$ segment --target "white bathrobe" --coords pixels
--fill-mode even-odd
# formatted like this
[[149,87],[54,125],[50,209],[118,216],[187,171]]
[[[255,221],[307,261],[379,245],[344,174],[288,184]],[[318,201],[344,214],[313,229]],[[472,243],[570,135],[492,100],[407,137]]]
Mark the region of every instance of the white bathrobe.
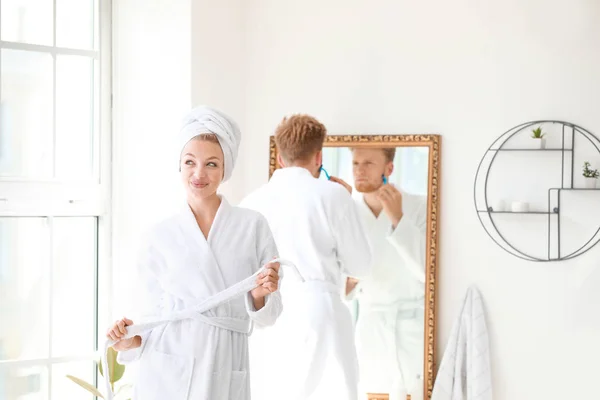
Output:
[[[253,395],[260,400],[328,399],[357,400],[358,371],[351,316],[341,298],[342,273],[360,277],[368,274],[370,263],[370,250],[363,226],[351,196],[341,185],[328,181],[316,179],[304,168],[291,167],[276,170],[270,181],[245,199],[242,205],[259,211],[266,216],[280,252],[297,266],[306,283],[297,284],[289,274],[282,280],[281,291],[284,310],[274,327],[255,332],[250,342]],[[266,365],[261,355],[267,349],[276,349],[272,363]],[[277,387],[266,386],[268,381],[278,383]]]
[[423,375],[425,254],[427,203],[425,197],[403,193],[403,217],[394,230],[391,221],[383,210],[377,218],[365,202],[362,193],[354,197],[366,227],[372,248],[373,257],[371,274],[361,280],[353,292],[358,302],[358,318],[356,322],[356,341],[360,372],[360,388],[363,393],[390,393],[403,387],[409,394],[415,385],[417,375]]
[[[264,307],[256,312],[249,293],[219,306],[203,314],[211,320],[191,319],[169,323],[142,336],[142,347],[119,354],[119,362],[126,363],[140,359],[139,376],[135,386],[134,398],[141,400],[214,400],[250,400],[248,372],[248,335],[252,329],[252,321],[259,325],[272,325],[281,312],[281,296],[277,292],[268,296]],[[155,317],[187,309],[251,275],[278,254],[277,249],[266,220],[257,212],[230,206],[223,197],[207,240],[203,235],[190,208],[186,205],[181,213],[157,225],[150,233],[139,263],[140,282],[147,297],[145,301],[149,308],[146,313]]]
[[454,323],[448,343],[437,374],[431,400],[492,400],[492,387],[489,346],[489,340],[483,304],[479,291],[474,287],[470,287],[467,292],[460,311]]

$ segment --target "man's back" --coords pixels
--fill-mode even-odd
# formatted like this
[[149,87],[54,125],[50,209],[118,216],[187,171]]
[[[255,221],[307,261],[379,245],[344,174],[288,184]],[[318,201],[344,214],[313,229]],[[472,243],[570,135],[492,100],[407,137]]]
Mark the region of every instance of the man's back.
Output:
[[370,261],[370,248],[361,219],[350,195],[341,185],[314,178],[307,169],[296,167],[291,167],[276,170],[269,183],[260,188],[245,199],[239,206],[255,209],[266,216],[281,256],[294,262],[305,280],[327,281],[342,288],[341,276],[342,272],[352,276],[363,276],[369,271]]
[[[318,400],[329,398],[357,400],[358,367],[351,315],[341,300],[342,272],[355,276],[364,276],[370,269],[370,248],[355,204],[346,189],[335,183],[316,179],[306,168],[288,167],[276,171],[270,181],[245,199],[240,206],[257,210],[266,217],[276,242],[280,256],[295,263],[306,282],[295,284],[293,274],[285,275],[281,286],[283,312],[273,327],[256,331],[250,339],[250,346],[253,393],[262,400],[275,400],[284,397],[291,400]],[[264,365],[264,348],[272,349],[268,365]]]

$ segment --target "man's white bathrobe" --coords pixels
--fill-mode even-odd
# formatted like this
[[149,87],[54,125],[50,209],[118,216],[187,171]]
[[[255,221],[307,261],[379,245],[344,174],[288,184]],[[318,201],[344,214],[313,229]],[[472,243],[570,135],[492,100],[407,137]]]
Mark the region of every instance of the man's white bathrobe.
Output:
[[410,392],[415,384],[416,377],[423,374],[425,253],[426,233],[426,198],[402,192],[404,214],[396,228],[392,230],[392,222],[383,210],[377,218],[365,202],[362,193],[354,197],[367,230],[372,249],[372,271],[370,275],[361,280],[355,289],[355,294],[358,301],[358,318],[356,322],[356,341],[360,372],[360,387],[363,392],[380,393],[391,393],[401,387]]
[[[370,248],[355,205],[349,193],[339,184],[314,178],[305,168],[291,167],[276,170],[269,183],[248,196],[241,205],[259,211],[266,216],[279,250],[295,265],[306,282],[299,283],[289,274],[282,280],[281,291],[284,309],[281,316],[273,327],[255,333],[250,341],[253,395],[260,400],[328,399],[355,400],[357,395],[358,372],[352,322],[349,311],[343,303],[340,288],[343,273],[361,277],[367,274],[370,268]],[[267,365],[262,355],[267,349],[274,350],[272,361]],[[269,386],[269,382],[279,386]]]
[[[135,386],[134,398],[140,400],[222,400],[250,400],[249,381],[248,337],[254,321],[257,325],[272,325],[282,311],[280,296],[277,292],[266,297],[266,305],[259,311],[255,310],[249,292],[202,314],[208,318],[191,319],[169,323],[142,336],[142,347],[119,354],[119,361],[125,363],[140,359],[139,376]],[[186,309],[248,277],[279,254],[266,220],[258,212],[230,206],[223,197],[207,239],[203,235],[190,208],[186,205],[181,213],[160,223],[151,230],[139,262],[140,282],[144,287],[149,309],[147,313],[155,317]]]

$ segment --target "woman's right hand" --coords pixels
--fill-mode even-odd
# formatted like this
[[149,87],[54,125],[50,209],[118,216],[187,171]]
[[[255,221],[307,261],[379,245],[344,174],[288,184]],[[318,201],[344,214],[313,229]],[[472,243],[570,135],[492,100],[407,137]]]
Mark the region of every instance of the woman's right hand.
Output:
[[129,339],[119,340],[127,334],[127,326],[133,325],[133,321],[123,317],[123,319],[116,321],[112,327],[108,330],[107,334],[107,338],[117,342],[112,346],[115,350],[120,351],[124,351],[136,348],[141,346],[141,336],[135,336]]

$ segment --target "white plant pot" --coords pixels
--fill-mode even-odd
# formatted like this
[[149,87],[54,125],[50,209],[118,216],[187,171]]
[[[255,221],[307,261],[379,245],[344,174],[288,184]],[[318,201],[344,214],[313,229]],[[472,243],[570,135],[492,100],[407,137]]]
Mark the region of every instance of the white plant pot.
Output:
[[588,189],[593,189],[597,188],[598,184],[598,179],[596,178],[585,178],[585,188]]
[[531,139],[533,142],[533,148],[536,149],[545,149],[546,147],[546,139],[544,138],[531,138]]

